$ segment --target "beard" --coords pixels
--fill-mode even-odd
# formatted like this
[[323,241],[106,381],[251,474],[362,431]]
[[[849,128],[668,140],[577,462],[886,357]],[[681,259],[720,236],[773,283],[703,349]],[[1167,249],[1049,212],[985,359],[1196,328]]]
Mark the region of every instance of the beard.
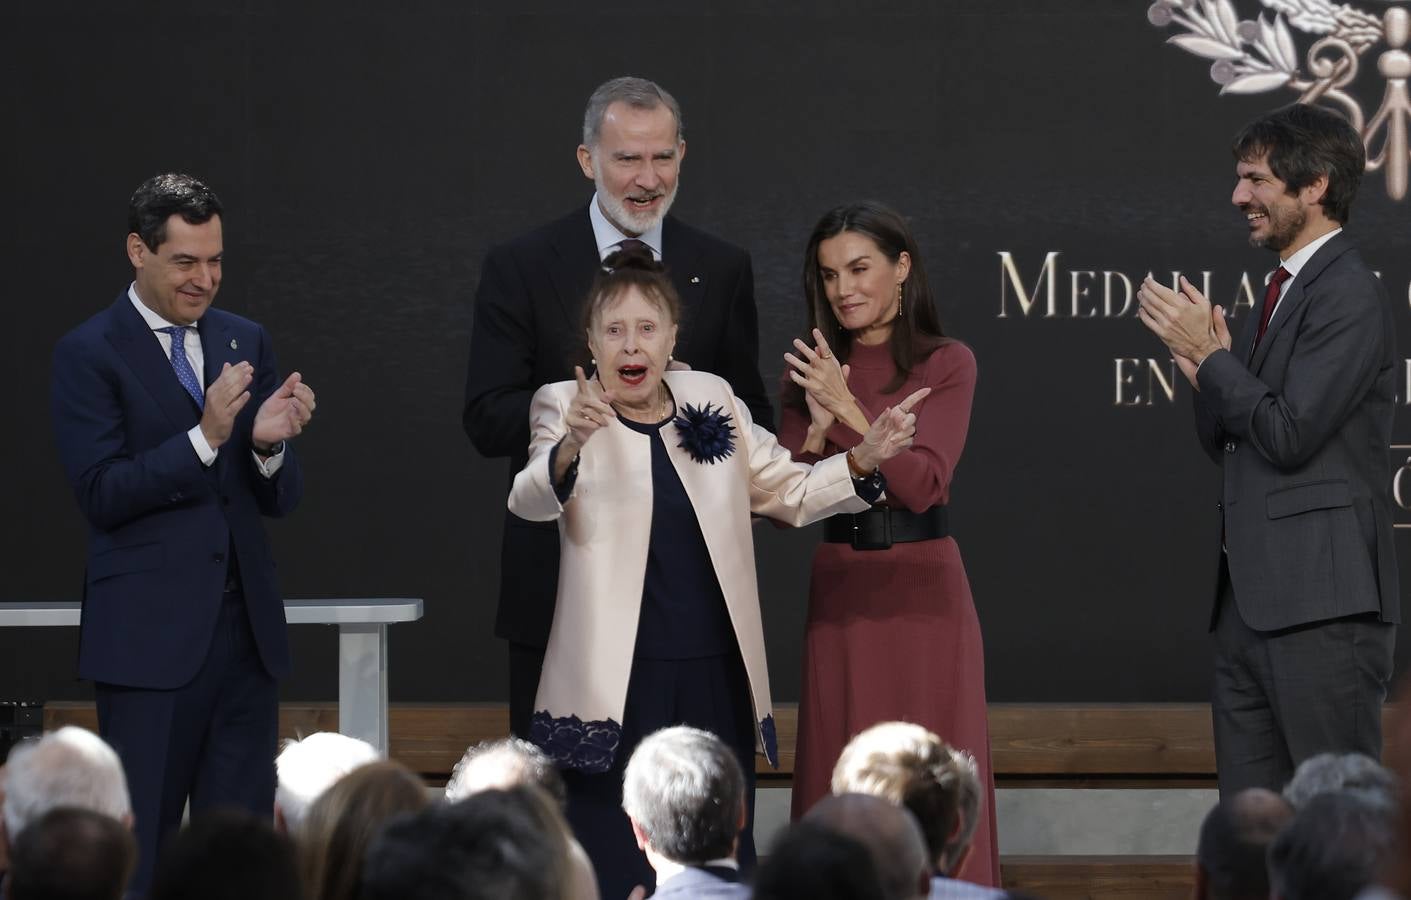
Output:
[[601,171],[595,158],[593,165],[598,201],[607,219],[620,230],[630,235],[641,235],[661,223],[674,201],[680,181],[679,174],[670,192],[665,194],[638,195],[635,199],[649,199],[656,196],[664,197],[659,208],[651,212],[641,212],[632,209],[625,200],[614,196],[605,186]]
[[1293,243],[1306,225],[1308,216],[1306,211],[1301,204],[1296,203],[1285,207],[1272,207],[1264,209],[1267,219],[1267,232],[1262,236],[1250,235],[1251,246],[1281,252]]

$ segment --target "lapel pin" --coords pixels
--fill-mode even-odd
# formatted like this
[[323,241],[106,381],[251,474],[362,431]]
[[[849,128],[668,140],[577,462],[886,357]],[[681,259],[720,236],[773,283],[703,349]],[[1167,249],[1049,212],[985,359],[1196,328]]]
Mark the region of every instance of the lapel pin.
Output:
[[693,276],[689,279],[691,284],[700,284],[700,276]]
[[232,350],[238,349],[238,344],[236,339],[232,338],[229,345]]

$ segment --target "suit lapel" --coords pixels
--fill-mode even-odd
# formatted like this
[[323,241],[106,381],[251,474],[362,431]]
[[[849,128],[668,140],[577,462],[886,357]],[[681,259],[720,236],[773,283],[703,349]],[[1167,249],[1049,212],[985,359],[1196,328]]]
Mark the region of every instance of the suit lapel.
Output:
[[1286,293],[1279,302],[1264,335],[1250,360],[1249,371],[1258,372],[1268,354],[1276,336],[1294,316],[1307,299],[1306,289],[1332,261],[1351,249],[1351,244],[1344,234],[1339,234],[1318,250],[1301,269]]
[[125,291],[110,309],[111,325],[106,334],[107,340],[155,400],[158,406],[176,427],[186,431],[199,421],[199,411],[179,381],[156,336],[133,306]]
[[[682,302],[683,323],[690,323],[699,309],[707,287],[707,275],[700,266],[700,248],[671,216],[663,222],[663,262]],[[692,329],[688,327],[683,329],[687,344],[691,343]],[[696,354],[678,353],[689,363]]]
[[204,359],[203,386],[208,387],[220,374],[225,363],[233,364],[248,358],[248,352],[239,348],[238,342],[231,334],[228,321],[221,317],[215,316],[209,311],[198,321],[197,326],[201,341]]
[[587,206],[577,216],[573,216],[564,222],[564,227],[551,238],[555,256],[550,265],[550,277],[554,285],[569,334],[578,334],[580,309],[593,278],[601,266]]

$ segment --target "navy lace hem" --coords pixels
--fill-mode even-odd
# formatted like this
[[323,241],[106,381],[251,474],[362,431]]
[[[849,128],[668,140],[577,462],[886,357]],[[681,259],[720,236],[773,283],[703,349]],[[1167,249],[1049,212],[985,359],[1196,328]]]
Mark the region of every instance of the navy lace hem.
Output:
[[778,760],[777,739],[773,715],[769,714],[760,723],[760,728],[763,744],[763,748],[766,759],[772,768],[778,769],[779,764]]
[[531,722],[530,739],[548,755],[558,767],[577,770],[589,774],[602,774],[610,769],[621,741],[622,725],[610,719],[585,722],[575,715],[564,717],[554,717],[546,710],[535,711]]

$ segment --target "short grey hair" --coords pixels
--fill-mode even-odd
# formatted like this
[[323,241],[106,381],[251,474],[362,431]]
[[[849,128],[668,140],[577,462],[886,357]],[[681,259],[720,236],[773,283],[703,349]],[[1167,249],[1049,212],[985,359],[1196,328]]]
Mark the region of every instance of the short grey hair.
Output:
[[309,808],[318,797],[342,777],[359,766],[379,760],[382,756],[368,742],[334,732],[317,732],[299,740],[288,740],[275,760],[277,776],[276,801],[288,830],[294,834],[301,826]]
[[591,149],[596,147],[600,137],[602,124],[607,110],[613,103],[622,102],[636,109],[653,110],[664,103],[676,121],[678,142],[684,137],[684,124],[680,107],[675,98],[663,88],[649,80],[632,76],[622,76],[608,81],[599,86],[590,97],[584,113],[583,132],[583,145]]
[[562,777],[549,757],[535,745],[518,737],[484,741],[470,747],[456,764],[445,789],[446,801],[458,802],[486,789],[505,789],[526,784],[537,786],[546,792],[562,810],[567,801],[566,789]]
[[1276,836],[1269,848],[1267,857],[1270,895],[1290,900],[1328,900],[1332,898],[1352,898],[1373,882],[1384,864],[1392,859],[1396,825],[1391,811],[1371,802],[1365,794],[1332,792],[1316,795],[1298,810],[1292,822]]
[[131,803],[124,771],[117,753],[98,735],[77,726],[65,726],[38,739],[20,744],[12,750],[5,768],[3,818],[7,833],[12,841],[30,824],[57,807],[73,807],[99,813],[120,821],[131,815]]
[[696,728],[677,726],[656,731],[640,743],[625,767],[622,807],[628,816],[640,826],[654,850],[672,861],[688,864],[729,857],[737,837],[745,801],[745,777],[734,752],[715,735]]
[[1396,806],[1398,797],[1398,780],[1392,772],[1370,757],[1360,753],[1323,753],[1308,758],[1298,766],[1291,780],[1282,792],[1285,800],[1296,809],[1300,808],[1315,796],[1326,793],[1349,792],[1364,796],[1368,801],[1391,809]]

